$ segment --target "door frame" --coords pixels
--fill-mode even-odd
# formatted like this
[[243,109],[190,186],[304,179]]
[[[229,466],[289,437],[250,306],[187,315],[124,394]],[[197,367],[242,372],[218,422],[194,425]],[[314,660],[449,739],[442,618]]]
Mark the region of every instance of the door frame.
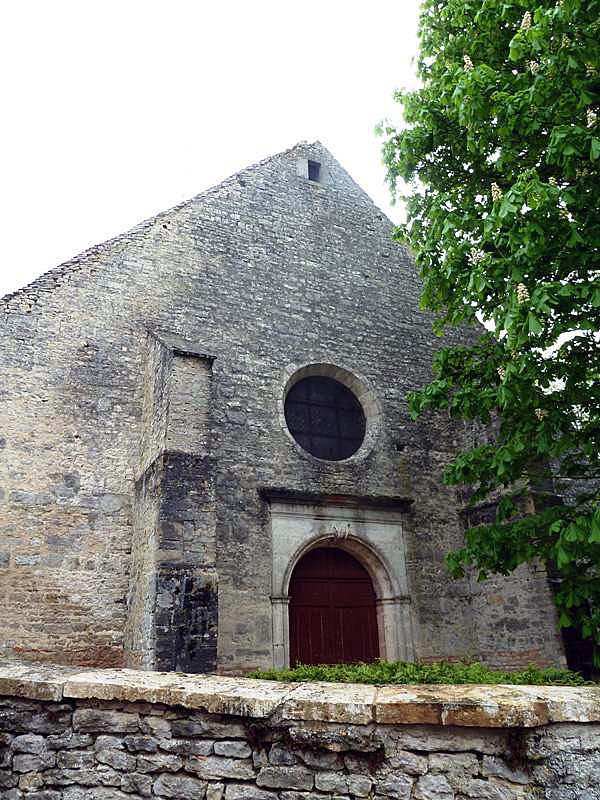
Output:
[[371,579],[375,591],[380,658],[387,660],[414,660],[414,642],[410,596],[408,590],[401,513],[397,510],[390,510],[369,508],[272,502],[270,507],[273,566],[271,602],[272,606],[273,666],[277,669],[289,667],[289,584],[292,573],[297,563],[308,551],[317,547],[335,547],[345,550],[356,558],[365,568]]

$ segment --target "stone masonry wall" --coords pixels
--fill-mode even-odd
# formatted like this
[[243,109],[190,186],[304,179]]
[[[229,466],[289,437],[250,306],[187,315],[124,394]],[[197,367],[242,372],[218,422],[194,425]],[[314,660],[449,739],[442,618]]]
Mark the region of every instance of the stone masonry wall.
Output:
[[[444,553],[463,542],[462,501],[440,479],[445,465],[471,432],[442,415],[413,424],[408,417],[406,393],[429,380],[433,353],[441,343],[431,332],[431,316],[418,309],[420,285],[410,254],[392,241],[393,226],[321,144],[303,144],[240,172],[214,188],[77,257],[0,302],[0,654],[37,661],[233,673],[273,664],[269,506],[260,490],[274,488],[321,496],[405,498],[412,502],[403,523],[415,655],[424,659],[459,657],[510,664],[522,659],[559,665],[563,655],[545,572],[528,567],[497,584],[447,580]],[[363,457],[340,462],[321,462],[302,453],[285,430],[280,413],[286,376],[309,363],[338,365],[369,385],[381,414],[377,438]],[[297,170],[309,157],[322,163],[323,183],[311,182]],[[474,332],[451,331],[445,341],[459,343]]]
[[245,680],[155,676],[150,679],[145,673],[108,673],[28,675],[10,664],[0,670],[0,799],[5,800],[140,800],[145,797],[173,800],[489,800],[597,800],[600,796],[600,690],[568,690],[537,687],[382,687],[319,685],[281,685]]

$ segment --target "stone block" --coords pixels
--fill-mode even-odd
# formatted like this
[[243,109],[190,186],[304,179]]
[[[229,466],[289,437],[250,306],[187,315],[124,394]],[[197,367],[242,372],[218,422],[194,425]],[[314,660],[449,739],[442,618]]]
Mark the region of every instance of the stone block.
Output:
[[377,795],[381,795],[398,800],[410,800],[414,782],[414,779],[408,776],[400,774],[394,774],[377,781],[376,786]]
[[30,792],[27,795],[27,800],[62,800],[62,793],[58,791],[54,790],[49,790],[45,790]]
[[247,742],[238,740],[229,741],[227,740],[214,741],[214,752],[216,755],[244,759],[250,757],[252,753],[252,749]]
[[206,800],[222,800],[225,788],[223,783],[218,782],[214,783],[210,781],[207,785],[206,794]]
[[11,747],[12,750],[17,753],[25,753],[36,754],[40,753],[46,749],[46,741],[43,736],[35,734],[26,734],[17,736],[12,740]]
[[429,770],[436,773],[441,772],[463,773],[468,775],[475,776],[479,773],[480,763],[476,756],[470,753],[454,753],[450,754],[438,753],[433,753],[429,755]]
[[285,767],[266,766],[259,771],[256,781],[258,786],[264,786],[270,788],[277,788],[303,790],[312,790],[314,783],[314,776],[311,770],[301,766]]
[[18,786],[20,790],[29,792],[40,790],[44,784],[43,773],[24,773],[19,779]]
[[28,753],[22,754],[18,754],[13,757],[13,770],[20,773],[29,772],[36,772],[54,767],[56,762],[56,754],[49,752],[42,752],[35,754]]
[[49,735],[46,740],[48,748],[53,750],[72,749],[77,749],[86,747],[92,744],[94,740],[92,736],[88,734],[76,734],[69,730],[59,735]]
[[159,739],[158,745],[162,751],[179,755],[209,755],[213,752],[214,740],[188,739]]
[[225,791],[225,800],[277,800],[277,793],[260,789],[251,784],[227,784]]
[[56,764],[59,769],[73,769],[90,768],[94,766],[94,753],[87,751],[68,750],[58,752],[57,757]]
[[280,796],[281,800],[323,800],[323,795],[313,792],[284,791],[280,792]]
[[347,777],[348,792],[355,797],[368,797],[371,791],[373,781],[371,778],[365,775],[351,775]]
[[466,797],[476,800],[517,800],[522,794],[522,790],[514,786],[511,787],[502,782],[496,782],[493,778],[489,780],[474,779],[466,783],[461,786],[461,793]]
[[176,772],[182,768],[183,764],[182,758],[177,755],[173,754],[156,753],[137,756],[137,771],[144,773],[150,773],[159,771]]
[[521,769],[509,767],[504,760],[497,757],[484,756],[481,770],[481,774],[487,777],[498,777],[514,783],[525,785],[530,782],[530,776]]
[[84,733],[135,733],[139,728],[139,718],[137,714],[133,714],[106,709],[90,708],[77,708],[73,714],[73,727],[74,731]]
[[124,738],[110,735],[100,735],[95,738],[94,748],[97,750],[103,750],[107,749],[114,750],[120,750],[124,749]]
[[0,770],[0,789],[9,789],[17,786],[18,780],[18,776],[11,770]]
[[136,757],[127,753],[122,750],[104,748],[95,751],[95,757],[98,762],[108,765],[115,769],[125,771],[133,771],[136,767]]
[[274,744],[271,748],[268,757],[269,763],[276,766],[291,766],[298,763],[298,758],[292,751],[279,744]]
[[149,775],[132,772],[134,773],[129,772],[121,777],[120,787],[122,791],[136,793],[144,797],[152,796],[152,786],[153,778]]
[[143,717],[140,723],[140,730],[145,734],[154,736],[163,739],[171,738],[172,734],[170,721],[162,717],[154,716]]
[[161,797],[174,798],[178,800],[202,800],[205,796],[207,783],[196,778],[186,775],[176,775],[162,774],[156,780],[153,785],[153,793]]
[[217,756],[191,756],[186,760],[185,767],[186,770],[196,773],[202,777],[208,779],[214,779],[225,778],[243,780],[249,780],[254,778],[255,772],[251,761],[242,759],[234,759]]
[[178,737],[200,737],[216,739],[227,739],[246,738],[246,729],[242,724],[234,721],[228,722],[222,722],[219,720],[208,716],[204,718],[199,717],[177,720],[172,720],[171,725],[172,735]]
[[314,777],[314,784],[316,789],[323,792],[338,794],[343,794],[348,792],[348,776],[338,772],[317,772]]
[[453,788],[445,777],[440,774],[427,774],[419,777],[416,784],[413,795],[414,800],[454,800],[455,794]]
[[137,735],[129,735],[124,738],[124,744],[127,750],[131,752],[141,752],[154,753],[158,750],[158,745],[155,739],[149,736]]

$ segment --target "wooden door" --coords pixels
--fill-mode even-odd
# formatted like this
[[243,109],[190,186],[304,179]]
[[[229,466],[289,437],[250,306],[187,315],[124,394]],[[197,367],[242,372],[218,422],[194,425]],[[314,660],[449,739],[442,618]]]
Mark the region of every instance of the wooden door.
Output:
[[365,569],[353,556],[338,548],[318,548],[308,552],[296,565],[290,583],[290,659],[292,666],[298,663],[315,664],[351,663],[358,661],[374,661],[379,655],[375,594],[371,580]]

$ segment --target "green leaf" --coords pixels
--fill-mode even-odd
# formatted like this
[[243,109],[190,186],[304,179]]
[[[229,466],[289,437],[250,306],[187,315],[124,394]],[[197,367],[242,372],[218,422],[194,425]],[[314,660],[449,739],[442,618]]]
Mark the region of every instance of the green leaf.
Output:
[[543,328],[538,319],[532,312],[529,312],[528,317],[528,326],[530,334],[536,335],[542,332]]

